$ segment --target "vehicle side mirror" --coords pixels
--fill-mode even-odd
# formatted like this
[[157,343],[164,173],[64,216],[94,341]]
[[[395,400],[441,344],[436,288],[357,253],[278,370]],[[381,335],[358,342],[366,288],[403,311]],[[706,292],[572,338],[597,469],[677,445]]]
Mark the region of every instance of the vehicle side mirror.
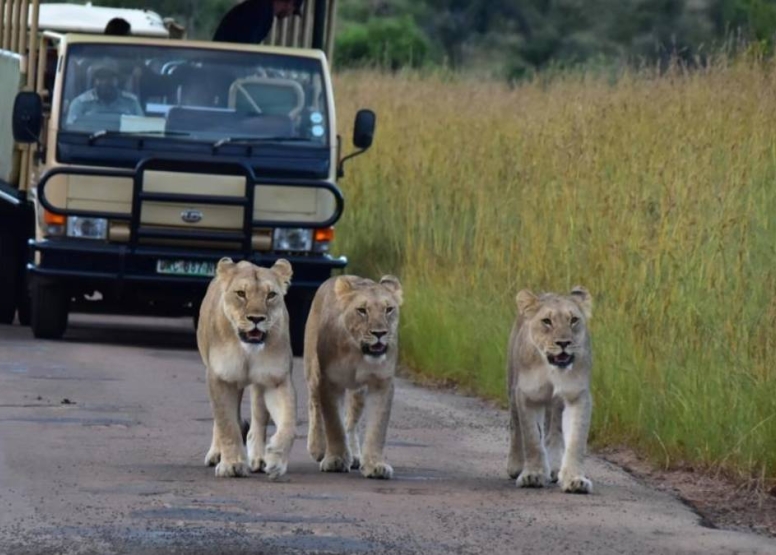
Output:
[[14,103],[12,118],[12,127],[14,140],[19,143],[38,143],[42,128],[43,116],[43,109],[41,97],[36,93],[32,91],[20,91],[16,97]]
[[344,176],[344,163],[348,160],[363,153],[371,147],[375,133],[376,115],[372,110],[366,109],[362,109],[357,112],[355,120],[353,138],[353,144],[358,150],[346,156],[340,160],[337,170],[337,177],[340,178]]
[[371,110],[363,109],[358,111],[355,119],[353,141],[354,147],[364,150],[370,148],[372,144],[375,131],[376,119],[376,114]]

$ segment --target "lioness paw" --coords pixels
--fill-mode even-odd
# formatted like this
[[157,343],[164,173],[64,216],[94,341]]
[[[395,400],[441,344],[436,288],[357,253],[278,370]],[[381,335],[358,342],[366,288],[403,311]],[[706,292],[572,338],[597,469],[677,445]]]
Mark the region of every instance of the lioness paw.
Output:
[[515,479],[519,476],[522,471],[522,467],[523,465],[521,460],[514,460],[510,457],[507,464],[507,471],[508,475],[511,479]]
[[320,463],[320,470],[323,472],[349,472],[350,468],[350,462],[345,457],[335,456],[326,456]]
[[321,446],[314,445],[312,446],[308,444],[308,451],[311,456],[315,461],[320,463],[323,459],[325,455],[325,445]]
[[266,466],[265,471],[268,475],[269,479],[274,481],[285,475],[287,471],[287,462],[280,455],[268,454],[266,458]]
[[215,474],[218,477],[247,477],[250,472],[248,465],[241,461],[231,463],[227,463],[221,460],[216,467]]
[[261,473],[265,472],[266,467],[266,463],[262,457],[251,457],[250,460],[250,467],[252,472],[257,473]]
[[316,431],[311,429],[308,433],[307,446],[308,451],[312,458],[317,462],[321,462],[325,455],[326,444],[325,439],[321,433],[316,433]]
[[575,477],[561,480],[561,489],[567,493],[584,493],[582,494],[592,493],[593,487],[592,482],[584,476],[577,476]]
[[219,450],[211,447],[211,448],[206,455],[205,460],[205,465],[211,467],[216,465],[220,462],[221,454]]
[[540,488],[546,486],[547,478],[543,472],[529,471],[524,471],[520,473],[520,474],[516,480],[516,486],[523,488]]
[[364,477],[372,479],[391,479],[393,476],[393,469],[388,463],[377,463],[375,464],[366,464],[361,468],[361,472]]

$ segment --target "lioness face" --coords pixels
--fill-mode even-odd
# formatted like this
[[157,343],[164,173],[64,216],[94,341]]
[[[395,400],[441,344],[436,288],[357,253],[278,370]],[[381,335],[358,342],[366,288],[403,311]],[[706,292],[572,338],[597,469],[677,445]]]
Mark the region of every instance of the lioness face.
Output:
[[280,259],[269,269],[259,267],[247,261],[242,261],[236,264],[226,258],[218,264],[217,278],[223,281],[223,302],[222,307],[226,316],[239,338],[244,344],[262,348],[271,333],[278,331],[278,326],[283,325],[288,319],[284,299],[291,277],[291,266],[287,261]]
[[402,303],[402,290],[398,279],[392,276],[384,276],[379,283],[366,279],[339,278],[335,286],[336,293],[343,309],[341,313],[344,326],[367,360],[374,361],[384,360],[390,350],[396,347],[398,338],[399,308]]
[[567,296],[548,294],[538,297],[527,291],[521,291],[517,297],[518,308],[526,319],[525,325],[529,326],[531,341],[544,356],[549,364],[562,369],[571,368],[577,356],[581,354],[586,347],[587,329],[587,321],[590,316],[591,302],[589,293],[583,287],[577,287]]

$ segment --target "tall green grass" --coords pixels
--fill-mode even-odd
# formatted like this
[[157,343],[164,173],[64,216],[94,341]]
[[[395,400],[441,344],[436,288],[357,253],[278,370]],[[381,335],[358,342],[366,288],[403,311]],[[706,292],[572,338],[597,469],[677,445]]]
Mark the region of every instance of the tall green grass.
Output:
[[660,76],[645,70],[622,74],[615,82],[583,73],[513,87],[452,76],[359,72],[336,75],[340,132],[348,145],[355,110],[368,105],[379,115],[374,149],[345,166],[346,213],[338,228],[337,250],[351,258],[350,271],[376,276],[389,272],[401,276],[405,289],[401,346],[405,362],[420,373],[455,381],[485,396],[505,402],[505,350],[515,312],[514,297],[519,289],[568,291],[576,283],[588,287],[596,302],[591,326],[595,361],[593,442],[600,444],[626,443],[668,465],[681,461],[728,471],[763,484],[776,478],[776,68],[760,60],[720,61],[706,70],[686,73],[676,68]]

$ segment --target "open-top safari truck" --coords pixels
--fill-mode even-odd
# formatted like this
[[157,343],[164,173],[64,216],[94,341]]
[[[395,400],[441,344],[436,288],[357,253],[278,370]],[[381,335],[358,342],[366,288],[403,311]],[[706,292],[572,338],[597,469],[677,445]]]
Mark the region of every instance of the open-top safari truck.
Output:
[[[16,313],[38,338],[59,338],[65,333],[70,311],[194,317],[218,259],[227,256],[267,266],[282,256],[292,263],[295,275],[287,298],[295,353],[300,353],[307,312],[315,289],[336,270],[346,266],[347,259],[329,255],[335,224],[343,213],[343,196],[336,183],[342,172],[341,140],[336,131],[335,105],[328,60],[332,47],[335,0],[307,0],[302,17],[276,23],[266,46],[186,40],[180,27],[152,12],[57,4],[39,4],[39,0],[0,0],[3,25],[0,29],[0,271],[0,323],[11,323]],[[353,140],[357,155],[371,146],[375,120],[373,112],[363,109],[356,116]],[[112,36],[102,33],[107,22],[118,15],[132,24],[132,36]]]

